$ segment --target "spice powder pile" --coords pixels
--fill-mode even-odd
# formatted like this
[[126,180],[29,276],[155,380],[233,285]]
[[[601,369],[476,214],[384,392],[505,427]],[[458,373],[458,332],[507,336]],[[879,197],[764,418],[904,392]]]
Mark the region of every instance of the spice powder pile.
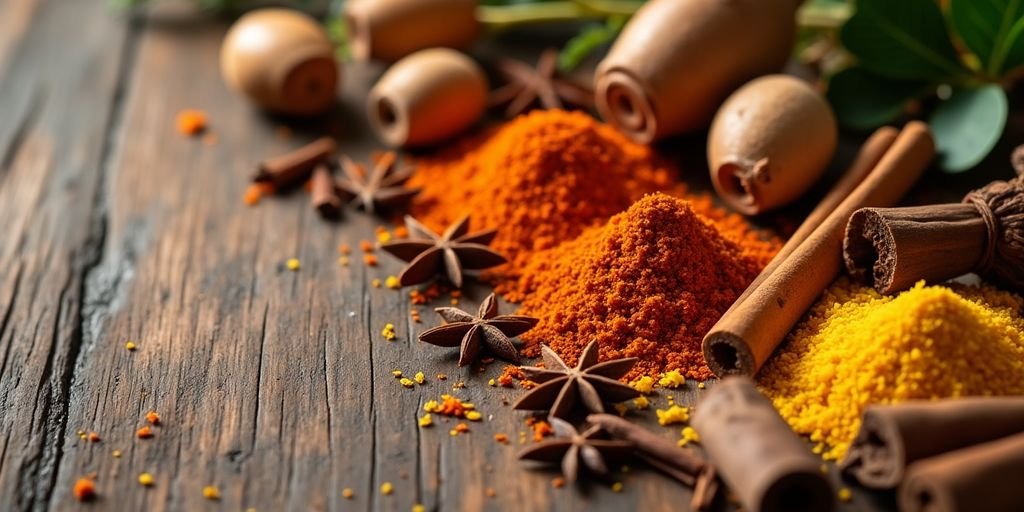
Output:
[[[434,229],[439,229],[470,213],[474,229],[498,228],[498,236],[490,246],[510,259],[510,263],[493,275],[498,292],[512,302],[525,298],[508,284],[517,277],[532,258],[534,252],[550,248],[576,237],[586,228],[601,224],[611,216],[624,210],[647,193],[662,191],[681,196],[686,188],[675,180],[675,172],[659,161],[649,147],[634,143],[612,128],[583,113],[544,109],[520,116],[489,133],[460,142],[437,155],[418,160],[418,170],[408,186],[423,188],[413,205],[413,215]],[[766,241],[740,218],[716,208],[708,196],[693,199],[693,208],[720,225],[723,233],[741,245],[744,251],[766,262],[777,249],[777,241]]]
[[522,336],[525,356],[537,356],[541,342],[549,345],[570,364],[574,364],[583,348],[594,339],[601,343],[601,360],[632,356],[640,359],[625,378],[630,379],[676,369],[688,377],[703,380],[712,376],[701,353],[701,339],[758,273],[762,265],[754,258],[744,255],[736,244],[724,238],[713,225],[692,210],[689,202],[659,193],[643,197],[625,212],[611,218],[607,225],[591,228],[576,239],[537,255],[527,264],[516,288],[524,297],[520,313],[541,319],[537,327]]
[[762,388],[795,431],[809,436],[825,459],[842,459],[859,429],[862,412],[868,404],[889,404],[912,399],[931,399],[981,395],[1024,395],[1024,298],[988,287],[918,285],[896,297],[882,296],[870,288],[842,279],[832,286],[760,374]]

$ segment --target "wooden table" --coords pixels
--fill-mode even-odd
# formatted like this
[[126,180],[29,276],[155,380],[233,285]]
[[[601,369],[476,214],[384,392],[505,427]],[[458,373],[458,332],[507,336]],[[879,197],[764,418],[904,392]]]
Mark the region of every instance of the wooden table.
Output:
[[[218,74],[218,51],[224,25],[121,16],[101,0],[0,0],[0,237],[0,510],[173,510],[409,510],[415,502],[437,510],[684,510],[690,491],[643,467],[617,476],[625,490],[616,494],[606,485],[553,489],[553,471],[528,471],[514,459],[525,416],[506,405],[523,391],[486,385],[503,368],[499,362],[480,371],[456,368],[444,351],[414,342],[416,333],[438,322],[429,308],[421,308],[424,324],[411,323],[408,293],[370,286],[371,280],[396,273],[400,265],[382,254],[379,268],[337,264],[337,244],[371,238],[379,220],[352,212],[339,224],[319,220],[301,193],[248,208],[240,200],[256,161],[332,132],[359,159],[375,149],[362,114],[364,94],[381,68],[351,65],[346,71],[340,110],[323,120],[291,126],[293,136],[281,137],[279,120],[263,116],[224,88]],[[424,402],[451,392],[455,381],[466,382],[457,395],[477,404],[486,417],[465,435],[449,436],[450,422],[437,417],[433,429],[416,428]],[[175,132],[174,115],[186,107],[208,112],[213,140],[184,138]],[[920,195],[957,195],[988,178],[980,174],[958,178],[933,177]],[[76,478],[95,473],[100,499],[82,506],[70,496]],[[150,409],[163,418],[153,440],[134,437]],[[390,372],[425,372],[428,384],[405,390]],[[888,498],[858,495],[852,509],[887,508]],[[473,309],[487,290],[472,288],[461,304]],[[677,403],[694,403],[695,385],[674,393]],[[399,340],[386,342],[379,333],[386,323],[395,323]],[[220,488],[220,502],[205,499],[201,490],[210,484]],[[142,471],[153,474],[156,484],[147,489],[135,481]],[[99,433],[102,442],[80,440],[79,431]],[[1005,176],[1004,151],[990,167]],[[285,270],[285,260],[300,258],[301,271]],[[653,409],[637,419],[656,428]],[[511,445],[495,443],[494,433],[507,433]],[[395,486],[389,497],[377,491],[385,481]],[[666,437],[679,438],[679,427],[663,428]],[[352,500],[342,498],[343,487],[355,490]]]

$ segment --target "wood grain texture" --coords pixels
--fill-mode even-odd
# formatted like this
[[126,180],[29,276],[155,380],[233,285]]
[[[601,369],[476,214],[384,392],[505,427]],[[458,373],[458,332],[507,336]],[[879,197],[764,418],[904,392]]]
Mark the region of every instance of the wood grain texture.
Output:
[[[349,209],[338,223],[321,221],[301,190],[248,208],[240,201],[256,162],[328,133],[339,138],[342,150],[361,161],[377,148],[363,115],[365,93],[382,69],[353,63],[345,70],[340,108],[322,119],[300,123],[265,116],[223,88],[216,62],[224,25],[149,18],[133,22],[111,13],[102,0],[0,0],[0,189],[0,296],[0,510],[408,510],[417,502],[432,510],[683,510],[690,491],[639,465],[615,477],[626,485],[620,494],[599,483],[578,489],[553,489],[554,470],[531,470],[515,460],[526,416],[509,406],[523,391],[488,386],[504,365],[457,369],[455,352],[415,342],[415,335],[439,322],[430,307],[449,304],[447,295],[429,306],[412,306],[406,292],[371,285],[399,271],[400,264],[380,252],[380,267],[364,266],[357,249],[349,266],[338,265],[336,246],[373,238],[375,227],[388,223]],[[446,392],[475,403],[485,417],[467,435],[449,436],[455,422],[435,415],[433,428],[416,427],[424,403]],[[183,137],[174,131],[175,114],[186,107],[206,110],[215,140]],[[76,478],[95,473],[100,499],[80,505],[69,494]],[[681,427],[657,427],[653,409],[669,403],[662,393],[650,409],[631,417],[675,440]],[[159,411],[163,422],[148,441],[134,437],[148,410]],[[406,390],[390,372],[425,373],[427,384]],[[459,307],[472,311],[489,291],[479,284],[469,288]],[[677,404],[694,404],[698,392],[692,383],[672,393]],[[857,495],[855,508],[889,507],[888,498]],[[386,323],[395,323],[399,339],[389,343],[379,334]],[[150,472],[157,482],[147,489],[135,481],[141,472]],[[219,487],[219,503],[202,497],[206,485]],[[80,440],[78,430],[100,433],[99,444]],[[299,272],[288,271],[283,263],[292,256],[302,261]],[[510,45],[499,43],[480,54],[503,53]],[[412,323],[409,312],[418,307],[424,323]],[[389,497],[378,492],[385,481],[395,486]],[[493,441],[497,432],[511,438],[508,446]],[[280,136],[281,124],[290,125],[291,137]],[[355,491],[351,501],[341,497],[344,487]],[[123,347],[131,339],[139,348],[132,353]]]

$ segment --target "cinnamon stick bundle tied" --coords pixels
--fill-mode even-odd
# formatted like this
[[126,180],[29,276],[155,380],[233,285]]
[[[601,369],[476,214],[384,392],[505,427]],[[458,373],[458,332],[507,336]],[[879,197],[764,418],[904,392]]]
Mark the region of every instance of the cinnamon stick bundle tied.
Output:
[[927,125],[916,121],[907,124],[871,172],[813,231],[802,243],[777,264],[771,264],[771,273],[762,279],[758,278],[736,304],[724,314],[703,340],[703,351],[707,364],[716,375],[740,374],[755,375],[795,324],[826,288],[836,279],[842,267],[843,237],[844,229],[853,212],[866,206],[889,206],[899,201],[921,175],[934,155],[934,143]]
[[692,421],[711,462],[719,471],[723,479],[739,498],[745,510],[752,512],[827,512],[834,509],[835,502],[829,481],[820,470],[821,462],[811,451],[809,446],[791,430],[766,397],[760,394],[751,379],[738,376],[730,376],[715,384],[698,405]]
[[873,208],[858,210],[851,218],[844,237],[844,262],[851,275],[873,285],[880,293],[890,293],[910,288],[918,281],[941,282],[968,273],[975,272],[992,281],[1012,289],[1024,289],[1024,177],[1019,176],[1008,181],[997,181],[969,193],[960,204],[945,204],[903,208]]
[[878,489],[895,488],[903,479],[906,467],[917,460],[1007,436],[1024,431],[1024,397],[975,397],[971,398],[933,401],[913,401],[895,405],[871,406],[865,410],[860,430],[840,466],[842,471],[865,486]]
[[900,489],[898,499],[901,512],[917,512],[1020,511],[1024,505],[1024,432],[1012,436],[958,450],[917,462],[910,466],[906,480]]

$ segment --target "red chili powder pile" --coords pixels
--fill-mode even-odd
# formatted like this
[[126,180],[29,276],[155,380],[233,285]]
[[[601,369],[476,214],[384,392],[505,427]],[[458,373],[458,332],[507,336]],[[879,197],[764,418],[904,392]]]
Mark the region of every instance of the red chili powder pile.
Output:
[[[455,144],[439,154],[418,160],[418,170],[408,185],[424,189],[413,204],[413,215],[438,231],[466,214],[471,215],[472,229],[498,228],[498,234],[491,246],[509,258],[510,263],[492,274],[498,291],[508,300],[517,301],[524,299],[511,284],[538,252],[575,238],[587,228],[603,224],[610,216],[623,211],[646,194],[657,191],[683,196],[686,188],[677,181],[675,171],[657,158],[649,147],[634,143],[612,128],[597,121],[585,113],[543,109],[518,117],[490,132]],[[750,228],[743,219],[715,207],[709,196],[693,197],[692,208],[714,221],[723,235],[740,245],[744,253],[765,264],[778,248],[777,240],[768,240]]]
[[677,369],[687,377],[704,380],[712,376],[701,354],[701,339],[759,272],[763,265],[755,258],[745,255],[739,246],[723,237],[714,225],[693,210],[692,203],[662,194],[652,194],[638,201],[626,211],[611,218],[606,225],[589,229],[576,239],[535,256],[525,267],[515,289],[524,297],[519,313],[540,318],[539,325],[521,337],[525,343],[523,354],[533,357],[539,355],[540,342],[548,344],[571,365],[575,363],[584,346],[596,338],[601,344],[601,360],[632,356],[640,359],[626,379]]

